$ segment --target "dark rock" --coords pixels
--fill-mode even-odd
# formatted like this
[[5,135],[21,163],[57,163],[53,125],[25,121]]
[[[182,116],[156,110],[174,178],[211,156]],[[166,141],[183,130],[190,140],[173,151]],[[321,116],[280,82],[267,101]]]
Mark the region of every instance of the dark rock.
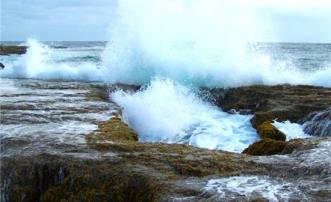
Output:
[[0,68],[3,69],[5,68],[5,65],[0,62]]
[[251,121],[254,128],[256,128],[264,122],[267,121],[272,121],[276,119],[280,121],[290,120],[292,122],[299,122],[311,112],[321,111],[331,106],[331,89],[327,88],[301,85],[296,86],[286,85],[269,86],[255,85],[255,86],[232,88],[225,90],[210,89],[210,93],[215,101],[215,103],[226,111],[233,109],[240,112],[242,110],[251,110],[255,115]]
[[27,47],[25,46],[21,46],[7,45],[9,46],[5,45],[0,45],[0,55],[4,55],[17,54],[25,54],[27,50]]
[[243,153],[251,155],[255,155],[259,156],[266,155],[272,155],[281,153],[284,149],[286,145],[287,144],[283,141],[279,141],[270,139],[263,139],[259,141],[254,143],[244,150]]
[[284,141],[286,140],[286,135],[282,132],[278,130],[275,126],[273,126],[271,122],[267,121],[257,127],[257,132],[261,138],[261,139],[265,139],[267,138],[275,140]]
[[227,111],[227,113],[232,114],[236,114],[238,112],[234,109],[229,109],[231,110]]
[[315,112],[309,115],[304,121],[304,129],[305,133],[309,134],[313,136],[331,136],[331,108],[329,108],[325,110],[320,112]]
[[244,115],[246,115],[253,114],[252,110],[248,109],[240,109],[239,112],[239,114]]

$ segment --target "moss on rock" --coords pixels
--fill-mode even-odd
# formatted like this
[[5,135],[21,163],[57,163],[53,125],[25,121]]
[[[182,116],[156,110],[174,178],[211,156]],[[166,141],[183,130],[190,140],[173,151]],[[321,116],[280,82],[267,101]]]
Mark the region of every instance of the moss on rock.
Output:
[[108,172],[100,172],[103,174],[98,174],[95,172],[87,173],[87,175],[83,176],[67,178],[63,184],[57,186],[53,186],[44,193],[41,198],[40,202],[53,201],[83,202],[102,201],[118,202],[135,201],[150,201],[148,202],[158,201],[160,193],[160,186],[156,183],[157,181],[146,175],[125,169],[125,168],[121,171],[108,167],[104,169]]
[[96,149],[103,150],[103,145],[106,145],[110,143],[116,142],[120,142],[137,141],[138,139],[138,134],[119,118],[115,117],[114,117],[109,120],[104,122],[101,122],[98,127],[98,130],[95,132],[86,136],[86,139],[89,146]]
[[259,156],[266,155],[271,155],[278,154],[282,152],[286,146],[286,142],[269,139],[263,139],[259,141],[252,144],[247,148],[243,151],[243,153],[251,155],[255,155]]
[[262,139],[264,139],[268,138],[281,141],[285,141],[286,139],[286,135],[275,127],[276,126],[273,126],[271,122],[268,121],[263,123],[257,128],[257,132]]

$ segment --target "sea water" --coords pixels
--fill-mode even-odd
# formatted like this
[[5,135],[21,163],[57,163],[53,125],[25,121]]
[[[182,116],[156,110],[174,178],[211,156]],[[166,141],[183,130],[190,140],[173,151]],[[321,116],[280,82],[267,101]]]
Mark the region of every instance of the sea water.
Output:
[[[22,79],[31,79],[90,82],[121,83],[143,85],[142,89],[135,93],[114,92],[109,96],[123,108],[130,126],[138,132],[141,141],[148,141],[174,143],[183,143],[211,149],[222,149],[239,152],[259,138],[250,124],[251,115],[228,114],[199,97],[197,91],[198,87],[221,87],[225,88],[260,84],[269,85],[289,83],[331,87],[331,44],[295,43],[261,43],[268,40],[268,36],[272,34],[269,22],[263,18],[257,8],[245,4],[239,5],[233,2],[215,1],[174,1],[144,0],[143,4],[126,0],[121,0],[118,6],[118,17],[112,20],[110,28],[110,37],[108,42],[40,42],[34,39],[13,44],[30,46],[25,55],[0,56],[0,60],[6,67],[0,74],[1,78]],[[307,137],[302,131],[302,126],[288,122],[280,123],[273,123],[284,132],[293,135],[288,138]]]

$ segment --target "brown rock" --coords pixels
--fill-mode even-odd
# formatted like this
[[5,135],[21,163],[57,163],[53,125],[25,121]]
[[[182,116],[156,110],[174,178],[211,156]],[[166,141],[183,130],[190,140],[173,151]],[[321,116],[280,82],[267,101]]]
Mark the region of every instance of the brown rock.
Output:
[[286,142],[269,139],[263,139],[259,141],[252,144],[247,148],[243,151],[243,153],[251,155],[261,156],[264,155],[272,155],[281,153],[284,149],[286,145]]
[[264,139],[268,138],[281,141],[285,141],[286,139],[286,135],[282,132],[278,130],[275,126],[273,126],[271,122],[267,121],[257,127],[257,132],[263,140]]
[[88,145],[94,148],[100,149],[100,145],[116,142],[117,142],[138,141],[138,134],[119,118],[115,117],[114,117],[109,120],[105,122],[100,123],[97,131],[93,133],[86,136],[86,138]]

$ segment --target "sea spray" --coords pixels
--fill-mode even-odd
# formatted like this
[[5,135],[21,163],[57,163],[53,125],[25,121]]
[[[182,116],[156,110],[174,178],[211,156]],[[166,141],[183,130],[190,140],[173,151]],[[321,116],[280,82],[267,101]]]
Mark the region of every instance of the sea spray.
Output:
[[66,53],[58,49],[54,49],[48,46],[33,39],[28,39],[26,45],[28,46],[27,53],[22,56],[5,56],[7,57],[5,61],[7,67],[1,73],[1,77],[14,78],[24,78],[43,79],[72,80],[95,81],[102,81],[102,74],[100,70],[96,64],[92,62],[80,61],[74,63],[72,62],[60,61],[66,58],[70,57],[70,53]]
[[205,148],[214,149],[221,149],[231,151],[240,152],[259,138],[250,124],[251,115],[229,114],[214,106],[201,100],[191,89],[169,79],[155,78],[141,91],[134,93],[128,93],[121,91],[117,91],[111,94],[111,98],[117,103],[124,108],[124,112],[128,115],[129,124],[139,133],[140,140],[145,141],[173,143],[183,143]]
[[137,83],[145,83],[155,76],[164,76],[178,81],[208,86],[212,85],[229,86],[257,83],[262,81],[257,68],[252,68],[251,60],[246,57],[246,47],[248,42],[255,42],[259,37],[261,27],[251,7],[244,7],[228,1],[189,1],[183,0],[175,1],[147,0],[136,2],[121,0],[118,8],[119,18],[113,20],[111,28],[111,38],[103,57],[105,72],[108,72],[110,82]]
[[200,86],[209,86],[230,87],[257,84],[266,84],[270,85],[286,83],[295,84],[305,84],[330,86],[331,68],[326,64],[325,68],[317,69],[312,65],[309,72],[287,61],[274,61],[267,53],[258,53],[249,47],[257,42],[269,41],[270,37],[275,38],[272,29],[273,25],[265,15],[262,8],[254,4],[246,4],[241,1],[209,0],[197,0],[193,1],[181,0],[172,0],[168,1],[158,0],[144,0],[135,2],[128,0],[120,0],[117,11],[118,17],[112,20],[110,31],[110,41],[103,55],[103,71],[109,82],[114,83],[119,82],[133,84],[143,84],[148,82],[155,76],[167,77],[180,82]]

